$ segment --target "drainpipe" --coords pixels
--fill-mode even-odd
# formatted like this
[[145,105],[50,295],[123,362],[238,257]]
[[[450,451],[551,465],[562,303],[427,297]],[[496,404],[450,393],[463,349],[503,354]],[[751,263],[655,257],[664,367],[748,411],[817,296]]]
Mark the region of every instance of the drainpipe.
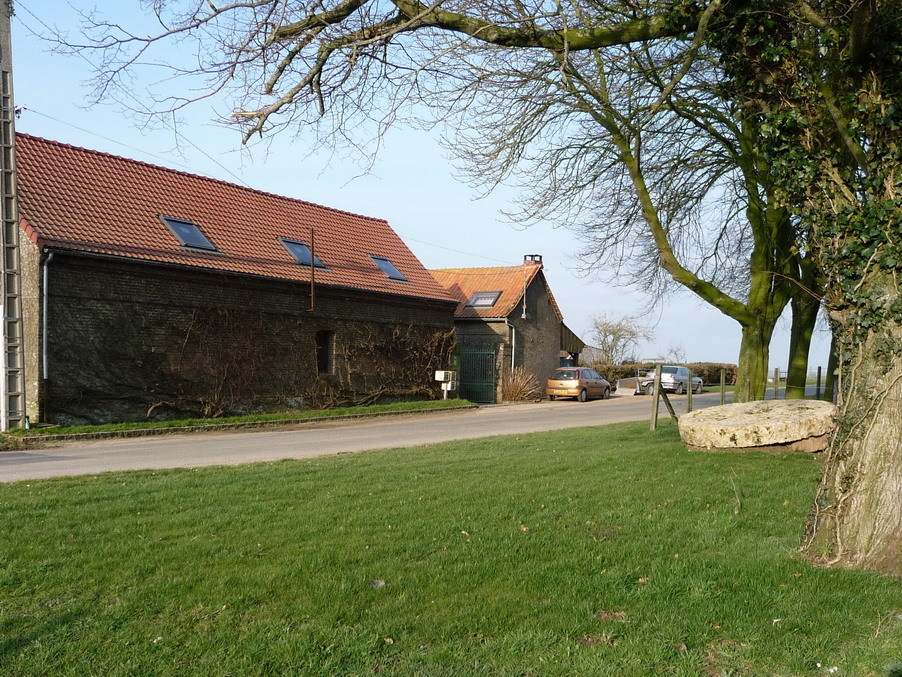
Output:
[[512,371],[515,367],[516,345],[516,327],[509,322],[506,317],[504,320],[505,325],[509,328],[509,332],[511,339],[511,362],[510,367]]
[[55,255],[52,251],[48,253],[43,266],[43,287],[42,310],[42,378],[45,382],[49,377],[48,368],[48,333],[49,297],[49,288],[48,284],[49,278],[49,265]]

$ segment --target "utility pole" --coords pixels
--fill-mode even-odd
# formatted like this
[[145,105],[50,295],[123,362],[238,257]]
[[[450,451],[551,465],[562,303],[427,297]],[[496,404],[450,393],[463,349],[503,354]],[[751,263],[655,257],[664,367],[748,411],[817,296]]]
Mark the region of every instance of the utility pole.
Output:
[[21,275],[19,249],[19,231],[16,198],[15,159],[15,114],[12,81],[11,30],[12,0],[0,0],[0,22],[0,131],[0,259],[0,321],[2,325],[2,345],[0,349],[0,429],[25,426],[24,368],[22,339],[23,331],[21,297]]

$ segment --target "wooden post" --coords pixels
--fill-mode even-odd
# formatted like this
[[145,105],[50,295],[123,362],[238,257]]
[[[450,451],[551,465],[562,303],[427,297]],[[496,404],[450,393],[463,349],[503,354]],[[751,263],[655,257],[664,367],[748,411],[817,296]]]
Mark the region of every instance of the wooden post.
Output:
[[676,423],[678,422],[678,418],[668,397],[665,391],[662,390],[660,394],[661,398],[664,402],[669,414],[674,422]]
[[774,400],[778,399],[779,377],[779,369],[778,367],[774,369]]
[[821,389],[822,367],[818,365],[817,369],[817,373],[816,390],[815,399],[821,399]]
[[651,422],[651,430],[655,432],[657,425],[659,406],[660,382],[662,370],[662,365],[657,363],[655,372],[653,392],[652,417]]
[[720,404],[723,405],[725,404],[725,369],[721,367],[720,372]]
[[692,399],[694,387],[693,380],[693,375],[691,369],[688,370],[687,399],[687,413],[692,411]]

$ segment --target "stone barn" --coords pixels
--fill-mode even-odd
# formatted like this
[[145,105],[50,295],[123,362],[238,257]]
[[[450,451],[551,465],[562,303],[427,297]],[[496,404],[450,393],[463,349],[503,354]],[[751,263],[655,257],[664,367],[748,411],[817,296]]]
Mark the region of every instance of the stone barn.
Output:
[[433,371],[448,368],[456,301],[430,274],[385,221],[19,133],[16,148],[22,252],[22,305],[26,362],[26,407],[31,420],[70,424],[231,413],[440,396]]

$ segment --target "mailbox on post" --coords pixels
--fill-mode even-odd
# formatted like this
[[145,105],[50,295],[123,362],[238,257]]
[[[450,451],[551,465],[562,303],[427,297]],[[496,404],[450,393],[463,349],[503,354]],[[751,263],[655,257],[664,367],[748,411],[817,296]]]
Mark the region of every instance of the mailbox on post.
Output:
[[456,391],[458,388],[458,372],[447,370],[435,371],[435,380],[441,383],[441,385],[443,392],[443,399],[448,399],[448,391]]

